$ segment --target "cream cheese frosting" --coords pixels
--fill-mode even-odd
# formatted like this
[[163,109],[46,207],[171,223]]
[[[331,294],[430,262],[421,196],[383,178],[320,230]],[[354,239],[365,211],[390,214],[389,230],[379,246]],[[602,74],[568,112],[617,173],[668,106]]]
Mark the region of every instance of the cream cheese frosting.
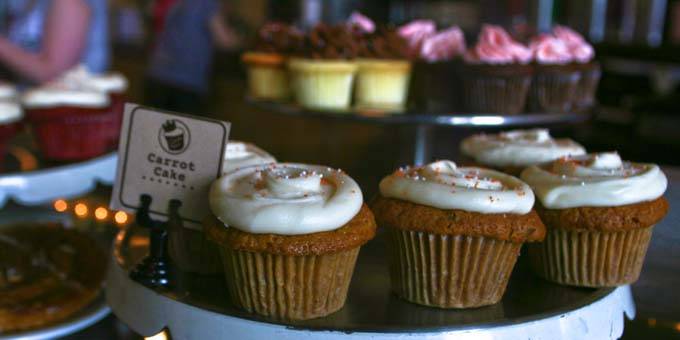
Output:
[[13,101],[8,101],[0,100],[0,123],[5,124],[14,122],[20,120],[23,116],[23,111],[20,105]]
[[531,130],[516,130],[504,132],[497,134],[477,134],[463,140],[461,144],[461,151],[467,156],[482,164],[495,167],[504,167],[509,166],[524,167],[548,162],[564,156],[573,155],[582,155],[586,153],[585,149],[579,144],[570,139],[556,139],[551,137],[548,129],[533,129]]
[[108,106],[110,102],[107,94],[103,92],[59,84],[50,84],[26,91],[23,95],[21,100],[24,106],[28,108],[47,108],[59,106],[71,106],[91,108],[103,108]]
[[342,171],[322,166],[288,163],[279,163],[246,167],[231,172],[218,179],[212,184],[209,195],[210,206],[214,215],[226,225],[246,232],[258,234],[269,233],[284,235],[299,235],[334,230],[341,227],[351,220],[359,211],[363,203],[362,193],[357,183]]
[[276,162],[275,158],[267,152],[252,144],[239,141],[229,141],[226,146],[222,172],[226,174],[227,173],[237,169],[249,166]]
[[17,95],[17,91],[15,86],[9,83],[4,82],[0,82],[0,100],[11,100],[15,99]]
[[534,197],[533,193],[528,185],[516,178],[494,170],[472,167],[457,167],[453,161],[443,160],[422,166],[403,168],[384,178],[380,183],[380,192],[383,197],[394,198],[441,209],[457,209],[488,214],[495,213],[508,213],[525,214],[531,211],[534,203]]
[[535,192],[542,205],[550,209],[562,209],[587,206],[605,207],[632,204],[656,199],[663,195],[667,186],[667,178],[657,165],[644,163],[623,162],[616,152],[608,152],[561,158],[547,165],[529,167],[522,172],[521,178],[529,184]]
[[100,74],[90,73],[84,65],[80,65],[66,72],[57,82],[67,84],[73,87],[80,87],[91,90],[109,93],[118,93],[123,92],[127,89],[128,83],[126,78],[122,74],[115,72]]

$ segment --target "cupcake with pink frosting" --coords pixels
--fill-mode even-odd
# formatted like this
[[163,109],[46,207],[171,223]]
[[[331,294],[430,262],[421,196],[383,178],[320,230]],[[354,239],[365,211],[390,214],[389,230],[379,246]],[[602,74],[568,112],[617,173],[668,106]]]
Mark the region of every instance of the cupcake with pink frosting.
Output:
[[416,20],[399,28],[398,32],[408,43],[408,55],[416,61],[412,88],[415,92],[412,99],[418,107],[423,108],[429,111],[456,110],[460,107],[457,99],[460,92],[460,80],[458,74],[458,61],[467,48],[463,32],[457,25],[438,31],[433,21],[427,20]]
[[465,110],[471,112],[517,114],[523,111],[533,72],[530,63],[532,59],[532,51],[526,46],[516,41],[500,26],[483,25],[476,44],[464,53],[463,82],[463,105]]
[[580,72],[580,78],[577,86],[574,100],[574,104],[577,109],[581,109],[591,107],[595,102],[595,94],[602,74],[600,65],[595,59],[595,52],[593,47],[586,41],[582,35],[567,27],[558,25],[554,27],[552,32],[555,37],[563,41],[567,46],[567,48],[573,57],[572,67],[576,69]]
[[542,34],[532,39],[530,46],[535,64],[535,72],[530,91],[529,110],[535,112],[568,112],[572,109],[577,88],[581,73],[576,69],[570,66],[574,60],[573,55],[565,42],[550,34]]
[[407,55],[407,41],[399,35],[395,29],[388,27],[377,27],[371,19],[355,11],[348,20],[348,24],[353,32],[360,32],[358,48],[357,68],[354,97],[356,106],[360,108],[379,109],[394,109],[398,112],[405,107],[408,94],[411,71],[411,63]]

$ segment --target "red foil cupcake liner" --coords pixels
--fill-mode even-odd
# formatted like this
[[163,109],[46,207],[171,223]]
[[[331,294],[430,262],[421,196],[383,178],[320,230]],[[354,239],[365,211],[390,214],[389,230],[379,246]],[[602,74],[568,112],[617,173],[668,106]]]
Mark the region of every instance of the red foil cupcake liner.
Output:
[[29,109],[26,113],[34,131],[37,143],[45,159],[60,161],[75,161],[88,159],[102,155],[117,148],[117,136],[120,132],[120,126],[122,118],[122,112],[114,112],[110,107],[99,109],[71,107],[56,107],[58,108]]
[[609,232],[582,230],[567,230],[550,227],[543,243],[529,245],[529,256],[534,271],[540,276],[550,281],[566,285],[588,287],[610,287],[633,283],[638,279],[652,234],[653,226],[647,228],[613,232]]
[[461,235],[444,235],[388,228],[390,256],[390,267],[392,290],[403,299],[422,305],[444,308],[467,308],[491,305],[500,301],[506,289],[510,276],[520,252],[522,244],[482,237],[476,237]]

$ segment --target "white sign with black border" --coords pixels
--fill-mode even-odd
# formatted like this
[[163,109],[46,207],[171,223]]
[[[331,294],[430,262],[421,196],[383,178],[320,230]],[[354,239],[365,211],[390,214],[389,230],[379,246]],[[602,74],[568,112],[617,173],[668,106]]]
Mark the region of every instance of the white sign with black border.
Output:
[[153,218],[163,221],[167,220],[167,211],[169,200],[176,199],[183,203],[179,211],[185,227],[199,229],[204,218],[209,215],[208,193],[210,184],[222,173],[223,160],[230,129],[230,123],[206,118],[181,114],[128,103],[125,108],[118,153],[117,171],[110,206],[113,210],[123,210],[134,214],[139,207],[141,194],[149,194],[152,198],[150,211]]

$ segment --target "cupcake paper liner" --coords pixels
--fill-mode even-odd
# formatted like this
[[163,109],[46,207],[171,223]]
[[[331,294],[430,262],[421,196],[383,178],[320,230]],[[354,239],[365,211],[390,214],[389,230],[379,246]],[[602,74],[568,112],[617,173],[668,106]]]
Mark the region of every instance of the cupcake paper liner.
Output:
[[610,287],[633,283],[638,279],[653,230],[653,226],[647,228],[613,232],[609,232],[582,230],[569,230],[554,228],[550,228],[543,243],[529,245],[530,260],[535,272],[547,280],[566,285],[590,287]]
[[117,137],[120,131],[122,112],[112,112],[110,107],[102,109],[92,109],[61,107],[46,109],[35,109],[27,110],[27,117],[31,124],[36,136],[37,143],[44,157],[51,160],[64,161],[73,161],[87,159],[102,155],[117,148]]
[[362,108],[404,108],[408,94],[411,68],[411,64],[406,61],[392,60],[363,60],[358,62],[358,72],[356,78],[355,99],[356,105]]
[[498,76],[479,74],[469,74],[463,77],[463,95],[462,100],[465,110],[469,112],[482,113],[503,113],[511,115],[520,113],[524,108],[531,79],[530,75],[502,76]]
[[595,103],[595,97],[601,76],[602,72],[598,65],[588,70],[582,72],[576,89],[575,100],[575,106],[582,109],[592,107]]
[[353,84],[357,67],[356,63],[342,60],[337,61],[294,59],[289,62],[292,89],[296,100],[299,105],[309,108],[334,109],[342,110],[350,107]]
[[418,304],[443,308],[467,308],[491,305],[500,301],[504,293],[522,244],[488,238],[459,235],[443,235],[388,228],[390,243],[390,271],[393,291],[402,298]]
[[202,231],[181,227],[177,227],[171,229],[168,235],[168,252],[170,257],[177,266],[183,271],[202,274],[216,274],[222,272],[222,266],[219,249],[217,245],[207,239],[205,233]]
[[534,75],[530,89],[529,97],[530,111],[534,112],[557,113],[565,113],[570,111],[574,105],[576,97],[576,92],[580,77],[580,73],[574,69],[573,71],[553,72],[539,72]]
[[220,247],[221,251],[228,290],[232,301],[236,306],[250,312],[269,317],[288,320],[303,320],[326,316],[343,307],[360,247],[336,253],[320,255],[298,256],[250,252],[234,250],[227,247]]
[[249,65],[247,70],[249,95],[254,98],[258,99],[273,100],[284,100],[288,98],[290,94],[289,81],[287,71],[282,67],[254,65]]

